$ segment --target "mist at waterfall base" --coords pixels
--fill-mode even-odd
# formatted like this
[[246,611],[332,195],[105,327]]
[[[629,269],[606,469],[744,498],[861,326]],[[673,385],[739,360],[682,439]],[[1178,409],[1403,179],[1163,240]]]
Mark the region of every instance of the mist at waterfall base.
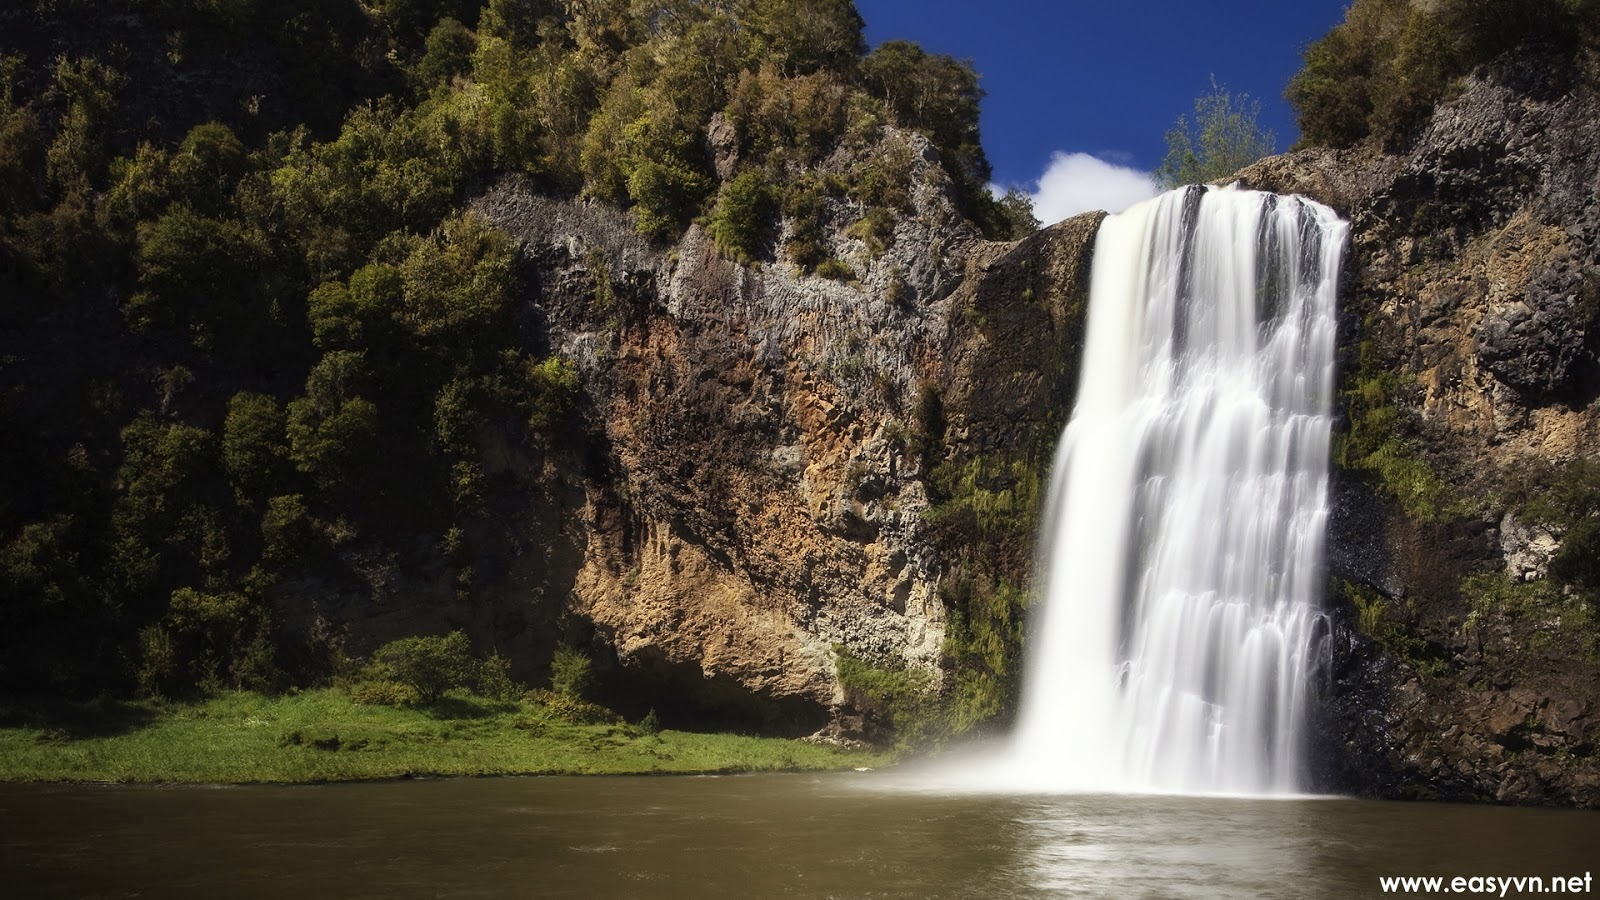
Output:
[[1028,634],[1018,721],[1008,740],[977,757],[947,762],[931,779],[945,789],[1033,792],[1106,792],[1284,796],[1307,791],[1303,761],[1308,705],[1327,666],[1327,626],[1320,611],[1335,340],[1335,299],[1348,227],[1330,209],[1301,198],[1228,188],[1190,187],[1171,192],[1104,220],[1095,244],[1086,341],[1077,401],[1057,451],[1038,548],[1037,586]]

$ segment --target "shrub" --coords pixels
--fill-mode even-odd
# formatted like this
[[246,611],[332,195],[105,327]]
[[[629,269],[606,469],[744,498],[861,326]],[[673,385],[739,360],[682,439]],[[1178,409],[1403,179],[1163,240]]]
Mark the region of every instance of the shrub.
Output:
[[1549,574],[1558,580],[1592,590],[1600,588],[1600,519],[1586,518],[1567,531],[1562,538],[1558,551],[1550,563]]
[[663,240],[670,240],[678,235],[709,187],[708,179],[684,162],[670,157],[660,159],[646,158],[637,161],[628,176],[627,189],[633,200],[638,229],[642,234]]
[[281,683],[270,639],[270,622],[265,609],[248,595],[238,592],[209,593],[186,587],[172,592],[167,611],[159,624],[145,627],[139,635],[140,656],[136,675],[141,690],[148,696],[173,696],[198,688],[209,691],[224,687],[263,690],[275,688]]
[[875,258],[881,255],[893,244],[896,221],[893,213],[885,207],[871,207],[863,218],[852,224],[847,230],[847,234],[862,241],[866,245],[869,255]]
[[397,681],[381,680],[363,682],[354,687],[351,693],[351,701],[361,705],[406,706],[418,704],[421,700],[417,690],[410,685]]
[[719,249],[736,259],[746,262],[763,256],[770,237],[771,224],[776,205],[773,191],[763,176],[757,171],[746,171],[736,176],[723,186],[714,212],[708,224],[708,230]]
[[551,665],[551,688],[556,694],[574,699],[582,699],[593,689],[595,681],[590,658],[581,651],[560,644],[555,650]]
[[943,699],[949,727],[957,734],[1004,715],[1014,702],[1021,662],[1021,611],[1027,606],[1027,591],[986,578],[974,578],[962,572],[940,585],[940,595],[950,613],[943,652],[954,677]]
[[522,696],[525,701],[543,706],[550,715],[568,723],[582,725],[617,724],[622,721],[616,713],[600,705],[566,694],[550,690],[536,689],[527,692]]
[[1358,350],[1359,364],[1340,396],[1347,412],[1348,430],[1335,436],[1333,456],[1336,465],[1370,473],[1384,491],[1395,498],[1408,518],[1426,522],[1463,514],[1465,504],[1422,456],[1403,431],[1396,398],[1404,384],[1400,376],[1384,370],[1373,346],[1365,342]]
[[380,682],[394,682],[407,686],[416,693],[417,701],[426,705],[436,704],[448,690],[470,686],[478,676],[481,666],[472,656],[469,642],[462,631],[453,631],[446,636],[413,637],[403,638],[386,644],[375,652],[366,672],[370,680]]
[[263,543],[262,562],[286,570],[307,563],[319,544],[322,534],[317,522],[311,515],[302,494],[271,497],[267,502],[267,512],[262,516],[261,529]]
[[656,711],[652,706],[638,724],[639,729],[644,733],[648,735],[652,735],[659,734],[662,729],[662,724]]
[[833,280],[848,281],[854,278],[854,273],[848,265],[832,257],[828,257],[820,262],[815,269],[815,274],[820,277]]
[[537,434],[546,434],[555,430],[572,410],[579,394],[579,379],[576,365],[565,357],[551,356],[537,363],[527,360],[525,366],[525,398],[529,427]]
[[489,699],[509,701],[516,699],[524,693],[525,688],[510,677],[509,661],[496,652],[480,664],[472,683],[472,690],[479,695]]

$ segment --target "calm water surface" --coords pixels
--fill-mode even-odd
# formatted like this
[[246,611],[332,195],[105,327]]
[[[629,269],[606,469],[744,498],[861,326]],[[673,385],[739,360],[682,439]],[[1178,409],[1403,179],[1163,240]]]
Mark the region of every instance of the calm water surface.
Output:
[[967,898],[1068,896],[1133,898],[1379,897],[1378,875],[1600,875],[1600,813],[1330,800],[1287,801],[1111,796],[964,796],[884,790],[880,774],[842,774],[724,777],[482,779],[280,787],[134,787],[0,785],[0,896],[119,897],[665,897]]

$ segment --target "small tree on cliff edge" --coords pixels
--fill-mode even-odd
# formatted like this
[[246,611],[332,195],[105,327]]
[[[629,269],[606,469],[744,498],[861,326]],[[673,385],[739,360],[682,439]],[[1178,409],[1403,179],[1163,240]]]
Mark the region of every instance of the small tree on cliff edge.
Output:
[[1155,176],[1162,185],[1171,188],[1186,184],[1201,184],[1221,179],[1262,158],[1276,152],[1276,135],[1258,125],[1260,102],[1243,93],[1235,95],[1219,84],[1213,75],[1209,91],[1195,100],[1193,122],[1181,115],[1166,135],[1168,152]]

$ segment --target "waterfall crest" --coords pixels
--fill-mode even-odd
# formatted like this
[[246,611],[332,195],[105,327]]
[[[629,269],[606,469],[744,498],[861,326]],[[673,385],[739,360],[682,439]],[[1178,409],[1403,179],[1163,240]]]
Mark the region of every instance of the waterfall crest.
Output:
[[1308,689],[1325,665],[1326,622],[1320,613],[1335,339],[1335,300],[1348,226],[1326,207],[1298,197],[1189,186],[1105,219],[1095,246],[1086,346],[1078,398],[1057,452],[1039,545],[1040,592],[1028,642],[1022,703],[1002,777],[1016,789],[1041,789],[1267,794],[1303,791],[1302,748]]

